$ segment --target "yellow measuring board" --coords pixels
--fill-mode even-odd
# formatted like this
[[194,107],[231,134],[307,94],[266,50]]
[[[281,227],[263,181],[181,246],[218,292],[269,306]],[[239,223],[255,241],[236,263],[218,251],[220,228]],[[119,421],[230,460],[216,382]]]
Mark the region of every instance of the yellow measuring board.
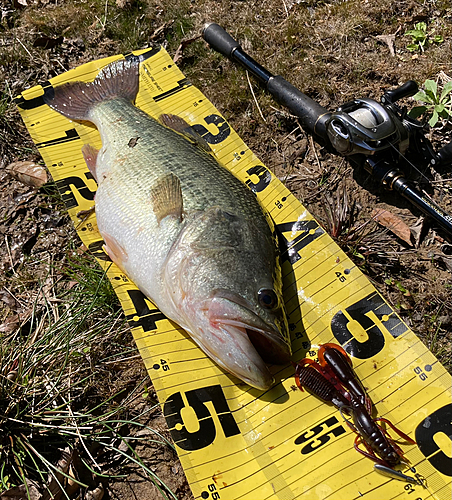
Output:
[[105,252],[94,214],[82,221],[76,214],[93,206],[96,183],[86,167],[81,151],[82,145],[89,143],[100,149],[100,136],[92,124],[71,121],[46,106],[42,98],[44,88],[73,80],[92,81],[102,67],[123,56],[116,56],[88,63],[22,93],[16,100],[20,112],[61,193],[82,241],[94,254],[107,273],[121,302],[136,342],[159,397],[167,423],[192,490],[196,499],[247,500],[288,499],[331,500],[450,499],[452,495],[452,419],[451,378],[437,360],[402,321],[366,278],[296,198],[263,166],[204,95],[187,80],[163,49],[154,48],[133,53],[141,56],[140,89],[135,105],[155,117],[167,112],[185,119],[210,145],[219,160],[252,190],[271,216],[281,237],[285,301],[289,319],[294,360],[316,355],[315,346],[329,342],[340,343],[352,357],[354,367],[375,405],[379,416],[387,418],[417,441],[417,445],[401,446],[414,469],[406,473],[423,481],[423,486],[396,481],[374,473],[372,462],[353,450],[354,434],[343,421],[339,411],[296,387],[292,365],[271,367],[277,384],[265,393],[252,388],[221,369],[202,352],[184,331],[164,316],[111,261]]

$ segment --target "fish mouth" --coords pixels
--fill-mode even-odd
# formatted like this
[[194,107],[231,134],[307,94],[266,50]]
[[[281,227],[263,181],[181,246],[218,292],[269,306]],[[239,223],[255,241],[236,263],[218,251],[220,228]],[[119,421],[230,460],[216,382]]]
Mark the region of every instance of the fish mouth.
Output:
[[[290,347],[278,328],[274,325],[270,325],[247,307],[243,303],[243,299],[233,300],[225,297],[217,296],[210,300],[208,311],[209,327],[209,334],[200,342],[209,355],[223,368],[257,389],[264,390],[270,388],[274,380],[266,364],[287,364],[290,360]],[[213,338],[212,342],[206,341]]]

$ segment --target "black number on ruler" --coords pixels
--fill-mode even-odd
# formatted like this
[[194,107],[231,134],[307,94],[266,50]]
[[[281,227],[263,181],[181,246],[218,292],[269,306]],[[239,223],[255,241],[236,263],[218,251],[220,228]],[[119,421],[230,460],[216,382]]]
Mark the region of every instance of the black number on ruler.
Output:
[[414,368],[414,373],[417,374],[422,381],[425,381],[428,377],[422,369],[422,368],[418,366]]
[[201,494],[201,498],[203,499],[207,499],[211,495],[212,500],[216,500],[221,499],[220,494],[217,490],[216,486],[213,482],[212,484],[207,485],[208,491],[202,491]]
[[[159,309],[155,308],[142,292],[138,290],[126,290],[136,310],[136,313],[132,313],[126,316],[126,318],[131,328],[142,327],[144,332],[154,331],[157,327],[155,322],[166,319],[166,317]],[[134,319],[137,315],[139,319]]]
[[346,277],[340,272],[335,272],[336,276],[340,282],[344,282],[346,281]]
[[45,147],[57,145],[81,139],[76,129],[70,129],[65,131],[65,135],[61,137],[54,139],[46,141],[40,143],[36,143],[37,148],[43,148]]
[[414,487],[410,484],[404,486],[405,491],[409,492],[407,493],[409,494],[415,492],[415,491]]
[[168,364],[166,360],[162,359],[160,359],[160,364],[163,370],[164,371],[168,371],[170,370],[170,366]]
[[218,144],[225,140],[229,136],[231,131],[229,125],[224,118],[216,114],[212,114],[204,118],[204,121],[208,124],[212,124],[216,126],[218,130],[218,134],[213,134],[205,127],[201,124],[194,124],[192,128],[197,134],[201,136],[210,144]]
[[323,422],[306,431],[296,438],[295,443],[297,445],[307,443],[301,450],[301,454],[308,454],[314,451],[330,441],[332,436],[337,437],[345,433],[346,431],[344,427],[340,425],[333,427],[340,422],[333,416]]
[[108,255],[103,249],[104,242],[103,240],[98,240],[89,244],[88,248],[93,255],[97,258],[104,261],[111,262],[112,262],[111,258]]
[[[82,178],[73,176],[75,177],[69,177],[62,179],[56,181],[56,184],[62,196],[64,202],[67,208],[77,207],[78,203],[72,191],[70,186],[73,185],[77,189],[80,196],[87,200],[91,201],[94,200],[95,191],[91,191],[84,180]],[[92,174],[89,172],[84,173],[86,179],[93,179]]]
[[254,175],[258,177],[258,182],[254,182],[250,179],[245,181],[246,185],[255,193],[263,191],[270,183],[271,179],[271,174],[266,167],[260,165],[256,165],[258,166],[254,166],[247,170],[247,175]]
[[434,439],[439,432],[452,441],[452,404],[449,404],[437,410],[423,420],[417,427],[415,431],[415,439],[420,450],[436,470],[447,476],[452,476],[452,458],[448,456],[439,448]]
[[[385,327],[394,338],[398,337],[407,331],[407,328],[393,311],[376,292],[374,292],[345,309],[345,313],[340,310],[333,318],[331,322],[331,329],[336,339],[351,356],[361,359],[367,359],[375,355],[382,350],[385,344],[384,334],[372,318],[373,314],[379,320],[383,322]],[[361,342],[354,338],[348,326],[352,321],[356,321],[365,331],[368,337],[367,341]]]
[[[287,259],[292,265],[302,258],[299,253],[306,246],[324,233],[324,231],[315,220],[287,222],[276,225],[280,242],[280,246],[283,260]],[[293,240],[289,241],[284,235],[284,233],[288,233],[292,234],[300,232]]]
[[194,432],[190,432],[186,429],[181,413],[185,406],[180,392],[175,393],[168,398],[164,405],[163,412],[173,440],[179,447],[187,451],[199,450],[209,445],[215,440],[216,434],[215,424],[210,411],[205,403],[209,401],[212,402],[222,428],[225,437],[230,437],[241,433],[229,408],[222,389],[220,385],[215,385],[184,392],[189,406],[194,411],[199,423],[199,430]]

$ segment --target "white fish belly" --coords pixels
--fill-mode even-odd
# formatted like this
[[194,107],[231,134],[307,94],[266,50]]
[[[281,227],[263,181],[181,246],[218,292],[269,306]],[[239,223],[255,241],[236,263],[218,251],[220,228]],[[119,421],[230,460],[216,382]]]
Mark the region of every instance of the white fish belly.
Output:
[[155,302],[160,302],[163,285],[161,275],[163,264],[170,249],[181,227],[172,227],[168,225],[158,225],[150,201],[146,204],[140,203],[139,196],[124,189],[119,182],[114,182],[114,176],[108,179],[101,183],[96,194],[96,214],[99,231],[107,244],[112,240],[118,245],[123,252],[115,252],[121,258],[116,264],[130,277],[141,291]]

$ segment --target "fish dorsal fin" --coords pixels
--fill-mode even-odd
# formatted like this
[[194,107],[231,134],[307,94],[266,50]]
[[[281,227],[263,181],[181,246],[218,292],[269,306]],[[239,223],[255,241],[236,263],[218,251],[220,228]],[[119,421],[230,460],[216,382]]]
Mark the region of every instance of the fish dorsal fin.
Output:
[[203,150],[209,153],[213,153],[207,141],[196,132],[193,129],[184,119],[176,115],[172,114],[162,114],[159,118],[160,123],[182,135],[192,143]]
[[160,225],[161,220],[168,216],[176,218],[180,221],[182,220],[183,202],[180,179],[175,175],[170,173],[160,177],[153,185],[151,188],[151,200],[153,205],[153,209],[157,219],[157,221]]

